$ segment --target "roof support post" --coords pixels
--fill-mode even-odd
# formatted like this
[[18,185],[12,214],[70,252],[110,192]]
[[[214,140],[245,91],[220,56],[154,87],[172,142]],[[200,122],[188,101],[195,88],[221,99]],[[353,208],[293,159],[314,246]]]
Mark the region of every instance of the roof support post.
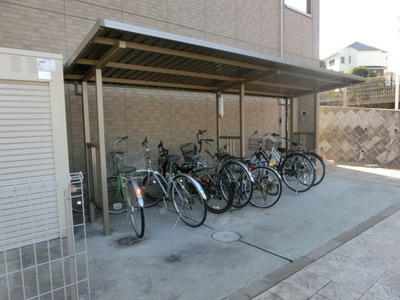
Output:
[[90,222],[95,222],[95,213],[94,209],[95,209],[94,205],[92,201],[93,198],[97,199],[97,190],[95,182],[93,176],[94,175],[91,169],[92,165],[90,160],[91,156],[89,152],[89,147],[86,146],[91,143],[90,126],[89,111],[88,82],[82,82],[82,105],[83,109],[84,129],[85,146],[86,164],[86,169],[87,179],[89,190],[89,212]]
[[315,107],[314,112],[315,116],[314,117],[314,131],[315,135],[314,140],[315,146],[314,144],[314,149],[317,149],[318,152],[319,146],[319,113],[320,109],[319,100],[319,94],[315,93],[314,94],[314,103]]
[[216,148],[218,152],[220,141],[220,123],[219,118],[220,120],[219,104],[221,95],[220,93],[216,93],[216,134],[217,138],[216,143]]
[[293,140],[294,126],[294,98],[290,98],[289,103],[289,122],[288,131],[289,140]]
[[97,68],[95,72],[96,82],[96,90],[97,104],[98,116],[97,114],[98,122],[99,150],[99,163],[100,193],[102,201],[103,223],[103,231],[104,235],[110,235],[109,213],[108,200],[107,186],[106,165],[105,141],[104,118],[103,92],[102,85],[102,70]]
[[245,92],[245,88],[244,84],[241,84],[240,87],[239,109],[240,117],[240,156],[243,157],[244,157],[245,153],[245,139],[244,135],[245,131],[245,123],[244,104]]
[[399,75],[400,71],[399,69],[396,73],[396,77],[395,78],[396,82],[395,89],[395,108],[396,110],[399,109]]

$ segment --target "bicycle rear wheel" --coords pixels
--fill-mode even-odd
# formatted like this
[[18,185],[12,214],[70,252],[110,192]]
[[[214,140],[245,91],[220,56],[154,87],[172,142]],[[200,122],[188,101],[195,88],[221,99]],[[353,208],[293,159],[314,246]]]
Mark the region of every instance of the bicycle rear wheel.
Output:
[[280,168],[280,172],[284,181],[288,188],[296,192],[304,192],[310,189],[313,185],[315,178],[315,166],[309,158],[303,154],[299,153],[292,153],[285,157]]
[[183,222],[192,227],[196,227],[201,226],[204,222],[206,218],[207,212],[206,197],[203,190],[196,180],[189,176],[185,174],[178,174],[173,178],[172,187],[172,198],[174,207],[179,216]]
[[227,211],[230,207],[232,203],[233,199],[233,192],[229,181],[220,174],[212,171],[208,171],[202,173],[198,176],[200,185],[201,185],[207,197],[207,210],[213,213],[220,214]]
[[243,207],[250,201],[253,193],[253,181],[251,173],[247,169],[244,165],[236,161],[230,161],[225,164],[220,173],[230,182],[234,192],[234,198],[231,206],[238,208]]
[[252,197],[250,200],[250,202],[253,206],[261,208],[267,208],[272,206],[276,204],[281,197],[282,189],[281,177],[273,168],[267,167],[259,166],[261,167],[255,167],[252,172],[254,179],[254,188]]
[[130,221],[135,232],[137,237],[141,238],[144,236],[145,226],[144,206],[143,199],[141,194],[142,192],[140,188],[136,182],[132,178],[127,185],[128,196],[127,194],[127,204],[128,208],[127,211]]

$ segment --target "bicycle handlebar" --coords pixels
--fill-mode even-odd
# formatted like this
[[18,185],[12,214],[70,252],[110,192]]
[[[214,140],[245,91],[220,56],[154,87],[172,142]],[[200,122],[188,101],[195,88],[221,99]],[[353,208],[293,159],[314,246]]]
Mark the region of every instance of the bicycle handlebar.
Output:
[[124,140],[128,139],[128,136],[122,136],[124,137],[119,137],[114,141],[113,146],[115,151],[118,152],[117,149],[116,144],[123,141]]

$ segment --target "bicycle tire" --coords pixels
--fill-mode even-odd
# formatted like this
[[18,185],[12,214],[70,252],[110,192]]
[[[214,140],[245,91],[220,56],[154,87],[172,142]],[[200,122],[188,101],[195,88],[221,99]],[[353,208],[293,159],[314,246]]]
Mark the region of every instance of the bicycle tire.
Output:
[[300,153],[291,153],[285,157],[279,169],[283,180],[287,187],[293,191],[298,192],[304,192],[310,189],[313,185],[315,178],[315,167],[311,160],[305,155]]
[[230,161],[225,163],[220,173],[230,182],[232,187],[234,191],[234,198],[232,204],[233,207],[238,208],[244,207],[245,205],[249,203],[253,193],[253,188],[252,177],[251,173],[247,170],[246,166],[236,161]]
[[201,185],[207,197],[207,207],[208,211],[216,214],[220,214],[225,212],[231,207],[233,199],[233,191],[230,182],[220,174],[216,172],[211,171],[207,171],[198,175],[200,185]]
[[313,185],[315,186],[321,183],[325,176],[326,170],[325,162],[324,161],[317,153],[313,152],[308,152],[307,155],[315,165],[315,180]]
[[[147,208],[155,205],[161,201],[165,195],[164,191],[167,190],[167,184],[164,177],[162,175],[155,172],[146,170],[147,171],[141,171],[135,172],[135,176],[140,176],[142,179],[144,207]],[[164,190],[159,185],[162,184],[164,188]]]
[[192,227],[198,227],[202,225],[206,219],[207,213],[206,197],[204,192],[199,183],[193,178],[185,174],[179,174],[174,176],[172,180],[172,189],[171,194],[175,210],[183,222]]
[[139,239],[144,236],[145,229],[145,225],[144,206],[143,199],[141,194],[141,190],[137,183],[132,179],[128,182],[127,191],[128,192],[127,199],[127,208],[128,206],[127,212],[134,231]]
[[252,197],[250,200],[250,202],[253,206],[261,208],[267,208],[271,207],[276,204],[279,200],[281,196],[282,190],[282,184],[280,174],[270,167],[261,166],[253,168],[252,173],[254,178],[253,193]]

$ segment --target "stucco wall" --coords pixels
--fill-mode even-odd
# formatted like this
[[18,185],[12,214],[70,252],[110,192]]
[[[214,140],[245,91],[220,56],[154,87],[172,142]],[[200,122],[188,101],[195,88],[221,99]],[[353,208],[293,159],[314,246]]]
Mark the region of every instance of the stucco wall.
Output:
[[323,155],[330,159],[340,162],[359,164],[373,164],[388,168],[400,169],[400,112],[395,110],[373,109],[345,108],[337,107],[320,107],[320,150]]

